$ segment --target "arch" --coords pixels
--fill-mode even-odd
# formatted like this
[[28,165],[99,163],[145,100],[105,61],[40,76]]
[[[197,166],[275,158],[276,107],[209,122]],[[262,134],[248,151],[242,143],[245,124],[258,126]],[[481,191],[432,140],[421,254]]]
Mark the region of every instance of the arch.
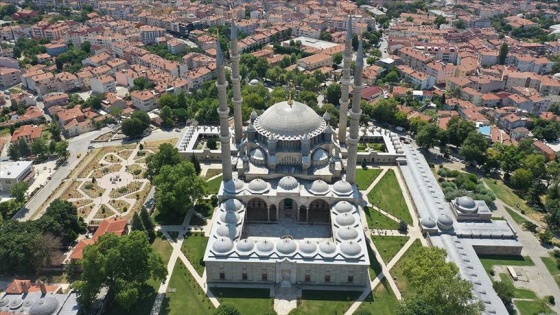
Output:
[[276,205],[274,204],[272,204],[269,208],[269,221],[277,221],[278,219],[278,209]]
[[268,205],[263,199],[259,198],[251,198],[247,203],[246,221],[268,221]]
[[315,223],[330,223],[330,206],[328,202],[322,199],[316,199],[311,202],[309,206],[308,213],[308,221]]
[[305,205],[301,205],[299,209],[299,213],[298,217],[300,222],[304,222],[308,221],[307,212],[307,207]]
[[278,208],[278,220],[291,221],[296,220],[297,218],[297,212],[298,206],[294,199],[289,198],[285,198],[280,201]]

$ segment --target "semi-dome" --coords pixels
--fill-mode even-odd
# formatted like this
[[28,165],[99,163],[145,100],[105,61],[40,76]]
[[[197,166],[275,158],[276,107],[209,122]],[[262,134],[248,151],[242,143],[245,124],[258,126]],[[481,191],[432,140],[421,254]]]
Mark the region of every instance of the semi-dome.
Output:
[[281,178],[279,182],[278,183],[278,187],[283,189],[284,190],[288,191],[297,189],[299,187],[299,183],[296,178],[295,178],[291,176],[286,176],[282,178]]
[[346,201],[341,201],[337,203],[334,208],[336,212],[341,213],[346,213],[351,212],[355,209],[353,205],[350,202]]
[[227,200],[222,202],[220,208],[224,211],[238,211],[242,209],[243,209],[244,206],[243,206],[242,202],[237,199],[229,199]]
[[244,183],[243,181],[236,178],[226,182],[224,185],[224,191],[232,194],[242,190],[244,187]]
[[235,225],[233,224],[223,224],[225,225],[220,225],[217,229],[217,234],[222,237],[235,238],[235,237],[237,233],[237,229]]
[[477,207],[476,203],[471,197],[467,196],[462,196],[455,199],[455,203],[461,212],[467,212],[472,213],[476,212],[478,207]]
[[258,242],[256,246],[258,251],[263,253],[267,253],[271,252],[274,248],[274,243],[268,240],[262,240]]
[[269,189],[269,184],[263,180],[259,178],[255,179],[254,179],[249,183],[248,188],[250,192],[257,194],[261,194],[267,192]]
[[296,251],[297,247],[297,244],[291,239],[288,238],[280,240],[276,245],[276,248],[280,253],[285,254],[290,254]]
[[336,223],[341,226],[348,226],[353,224],[354,222],[355,224],[355,220],[354,216],[348,213],[344,213],[337,215],[335,219]]
[[254,247],[255,245],[253,241],[246,239],[244,239],[236,243],[236,249],[240,251],[246,252],[251,251]]
[[329,157],[327,153],[324,149],[320,148],[314,152],[312,157],[313,161],[317,162],[322,161],[328,161]]
[[319,244],[319,249],[322,253],[327,254],[333,254],[336,250],[336,245],[332,242],[328,241],[324,241]]
[[356,256],[360,254],[362,250],[361,246],[356,242],[352,241],[345,241],[340,244],[340,249],[342,253],[348,256]]
[[449,215],[445,214],[441,214],[438,218],[437,223],[438,227],[442,230],[448,230],[453,228],[453,220]]
[[33,304],[28,311],[29,315],[50,315],[55,313],[59,306],[59,303],[57,299],[53,297],[49,296],[46,297],[41,299],[40,299]]
[[220,215],[220,220],[225,223],[230,224],[236,224],[238,223],[240,218],[238,214],[232,211],[226,211]]
[[431,218],[428,217],[426,218],[421,219],[421,225],[427,228],[435,228],[436,224]]
[[233,244],[232,240],[228,238],[223,237],[218,239],[213,242],[212,249],[216,252],[221,253],[225,253],[232,250],[233,248]]
[[270,134],[277,134],[280,140],[285,139],[289,139],[294,140],[293,137],[302,137],[306,134],[318,134],[322,132],[326,125],[325,121],[315,111],[305,104],[295,101],[290,101],[291,105],[286,101],[282,101],[271,106],[260,116],[255,121],[255,128],[261,133],[267,136]]
[[347,196],[352,194],[353,190],[352,185],[346,181],[342,180],[339,181],[338,181],[333,185],[333,189],[336,194],[340,196]]
[[309,185],[308,191],[316,195],[322,195],[326,194],[329,190],[329,186],[328,185],[325,181],[321,180],[314,180],[310,186]]
[[253,150],[252,150],[250,154],[252,159],[260,160],[264,160],[266,156],[264,152],[261,148],[257,148]]
[[309,240],[303,240],[305,241],[300,241],[298,247],[301,252],[306,254],[310,254],[314,253],[317,249],[317,247],[316,243]]
[[348,226],[344,226],[346,227],[339,228],[337,232],[337,235],[340,239],[345,240],[353,240],[357,238],[358,236],[358,232],[355,228]]

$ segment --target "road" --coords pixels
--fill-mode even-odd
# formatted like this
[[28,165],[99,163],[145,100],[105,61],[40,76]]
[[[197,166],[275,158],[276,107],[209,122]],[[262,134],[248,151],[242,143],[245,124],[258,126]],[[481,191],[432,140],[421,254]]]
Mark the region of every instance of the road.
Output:
[[[77,167],[87,154],[90,142],[102,134],[111,130],[107,126],[105,128],[75,137],[68,140],[69,144],[68,150],[70,154],[68,159],[65,164],[60,167],[57,172],[52,175],[52,179],[46,183],[44,187],[27,203],[25,207],[18,212],[13,218],[20,221],[25,221],[31,219],[35,214],[48,199],[52,192],[56,190],[67,176]],[[180,133],[173,131],[164,131],[157,130],[140,141],[150,141],[159,140],[176,137],[179,137]],[[121,144],[121,141],[111,141],[113,142],[94,143],[93,147],[100,147],[117,146]],[[80,157],[77,156],[79,152]]]
[[388,44],[387,40],[385,36],[382,36],[382,37],[379,42],[380,44],[379,51],[380,51],[382,55],[381,58],[388,58],[389,56],[388,52],[387,51]]

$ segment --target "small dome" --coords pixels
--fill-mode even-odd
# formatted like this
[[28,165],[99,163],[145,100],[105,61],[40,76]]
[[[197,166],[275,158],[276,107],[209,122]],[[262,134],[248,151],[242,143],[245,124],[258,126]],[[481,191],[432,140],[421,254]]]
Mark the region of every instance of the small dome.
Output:
[[225,224],[219,226],[216,231],[219,236],[223,237],[227,237],[231,239],[235,238],[235,237],[237,234],[237,229],[235,225],[231,224]]
[[340,244],[340,249],[342,253],[348,256],[355,256],[359,255],[362,251],[361,247],[357,242],[353,241],[345,241]]
[[351,184],[343,180],[339,180],[341,181],[337,181],[333,186],[333,189],[336,194],[340,196],[348,196],[352,194],[353,193],[353,189]]
[[239,222],[240,218],[238,214],[234,212],[230,211],[226,211],[220,215],[220,220],[225,223],[233,224],[237,224]]
[[296,178],[295,178],[291,176],[286,176],[282,178],[281,178],[279,182],[278,183],[278,187],[282,188],[284,190],[288,191],[295,190],[299,187],[299,183]]
[[257,250],[263,253],[267,253],[271,252],[274,248],[274,246],[273,242],[266,240],[262,240],[258,242],[256,246],[257,246]]
[[266,156],[266,155],[262,149],[261,148],[257,148],[253,150],[252,149],[251,154],[250,152],[251,158],[258,160],[264,160]]
[[225,253],[231,251],[233,248],[233,244],[232,240],[228,238],[223,237],[214,241],[212,247],[213,250],[219,253]]
[[323,115],[323,119],[326,121],[330,121],[331,118],[328,112],[326,110],[325,113]]
[[435,228],[436,226],[436,224],[431,218],[427,217],[428,218],[423,218],[421,221],[422,226],[428,228]]
[[344,226],[346,227],[339,228],[337,232],[337,235],[340,239],[345,240],[353,240],[357,238],[358,236],[358,232],[355,228],[348,226]]
[[324,241],[319,244],[319,249],[322,253],[329,254],[333,254],[336,250],[336,245],[332,242],[328,241]]
[[263,180],[259,178],[255,179],[254,179],[249,183],[248,188],[250,192],[257,194],[261,194],[267,192],[269,189],[269,184]]
[[220,206],[220,208],[224,211],[235,211],[235,212],[243,209],[244,207],[242,203],[242,202],[237,199],[230,199],[223,201]]
[[455,203],[461,212],[467,212],[472,213],[476,212],[478,207],[477,207],[476,203],[471,197],[467,196],[463,196],[455,199]]
[[355,219],[354,216],[348,213],[343,213],[338,215],[337,215],[335,219],[336,223],[341,226],[347,226],[351,225],[355,223]]
[[304,240],[306,241],[300,241],[298,247],[301,252],[306,254],[310,254],[314,253],[317,249],[317,247],[316,243],[309,240]]
[[244,239],[236,243],[236,249],[240,251],[246,252],[251,251],[254,247],[255,245],[253,241],[246,239]]
[[258,116],[255,110],[254,109],[251,113],[250,118],[252,119],[256,119]]
[[17,298],[11,300],[8,307],[9,307],[10,310],[15,310],[20,308],[23,304],[23,300],[21,298],[17,297]]
[[4,298],[0,299],[0,308],[3,307],[7,306],[8,305],[10,301],[7,297],[2,297]]
[[328,161],[329,157],[327,153],[324,149],[320,148],[314,152],[312,157],[313,161],[317,162],[320,161]]
[[57,299],[53,297],[49,296],[46,297],[41,299],[40,299],[33,304],[28,311],[29,315],[50,315],[55,313],[59,306],[59,303]]
[[453,219],[449,216],[446,214],[441,214],[438,218],[437,223],[438,227],[442,230],[449,230],[453,228]]
[[322,195],[326,194],[329,190],[329,186],[328,185],[325,181],[321,180],[314,180],[310,186],[309,185],[308,191],[316,195]]
[[251,79],[253,80],[250,80],[249,84],[253,86],[260,84],[258,83],[260,82],[256,79]]
[[224,191],[230,193],[234,194],[235,193],[242,190],[244,187],[244,182],[236,178],[226,182],[224,185]]
[[297,247],[297,244],[291,239],[286,238],[281,240],[276,244],[276,248],[280,253],[285,254],[290,254],[296,251]]
[[350,202],[346,201],[340,201],[335,205],[334,210],[339,213],[346,213],[354,211],[355,207]]

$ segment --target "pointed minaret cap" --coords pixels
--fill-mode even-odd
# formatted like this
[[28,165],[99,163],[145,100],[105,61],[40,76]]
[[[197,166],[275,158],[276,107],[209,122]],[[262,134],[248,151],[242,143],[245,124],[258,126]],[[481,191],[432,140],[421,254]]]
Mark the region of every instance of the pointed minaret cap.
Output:
[[216,40],[216,64],[219,66],[223,66],[224,64],[223,54],[222,51],[220,43],[218,37]]
[[356,67],[360,67],[363,68],[364,63],[363,58],[364,60],[363,53],[363,42],[360,38],[359,43],[359,45],[356,58]]
[[235,22],[235,20],[233,20],[232,23],[230,36],[230,40],[238,39],[237,38],[237,28]]
[[353,33],[352,20],[352,15],[350,15],[348,16],[347,27],[347,40],[351,40],[352,38]]

